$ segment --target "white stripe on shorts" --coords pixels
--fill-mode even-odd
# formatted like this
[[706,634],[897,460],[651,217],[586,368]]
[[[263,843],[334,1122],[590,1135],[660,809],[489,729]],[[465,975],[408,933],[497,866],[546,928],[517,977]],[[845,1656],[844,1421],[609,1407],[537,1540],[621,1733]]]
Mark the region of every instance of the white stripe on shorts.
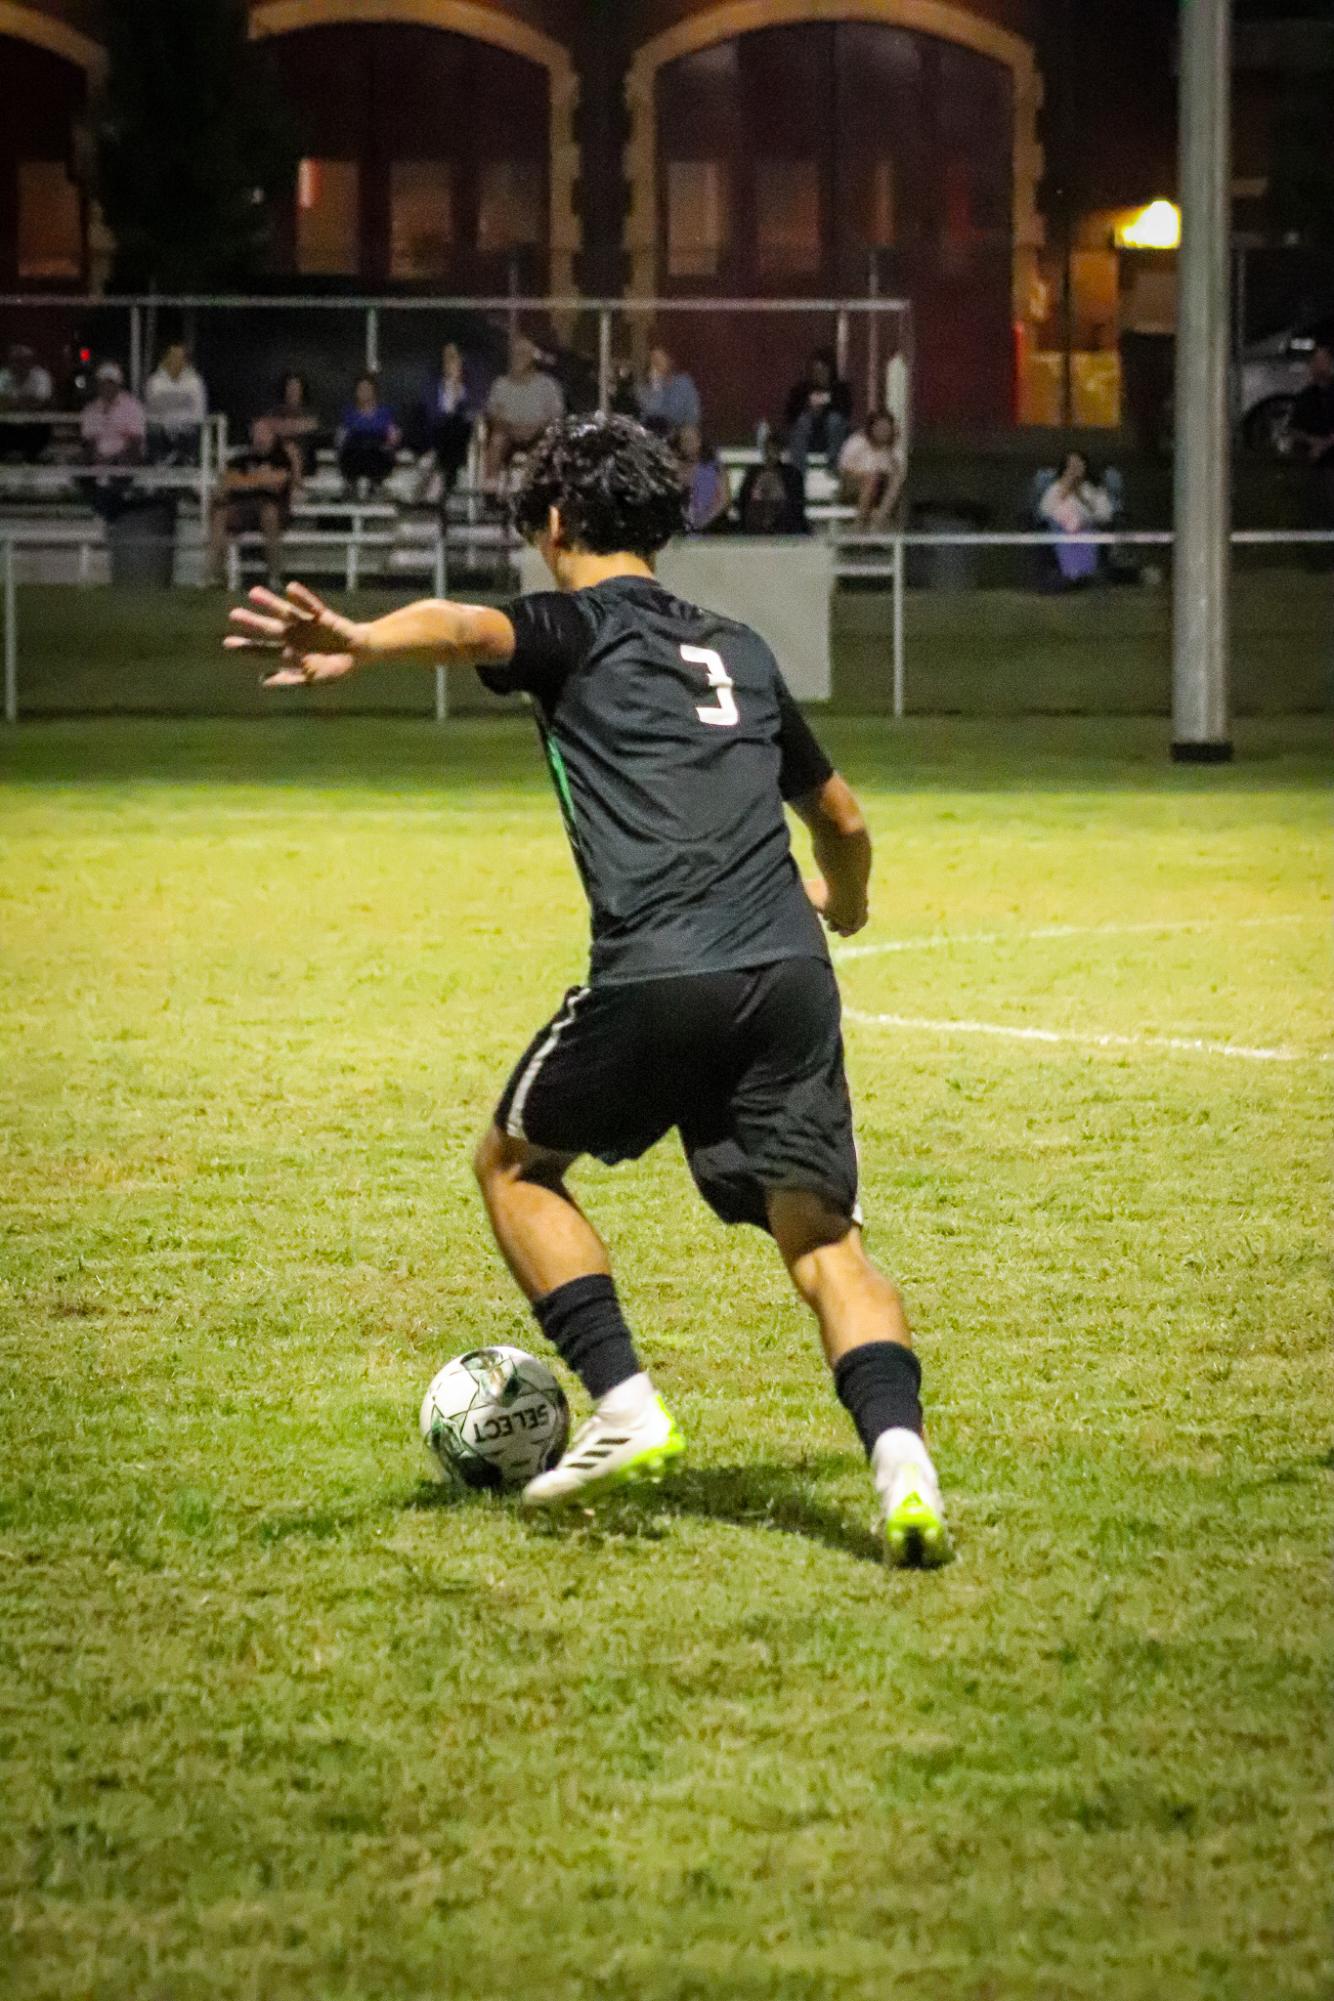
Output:
[[507,1135],[519,1139],[527,1139],[522,1122],[528,1096],[544,1064],[556,1046],[563,1031],[569,1024],[580,1001],[587,997],[590,988],[582,987],[570,991],[552,1023],[550,1033],[531,1058],[517,1085],[506,1123]]

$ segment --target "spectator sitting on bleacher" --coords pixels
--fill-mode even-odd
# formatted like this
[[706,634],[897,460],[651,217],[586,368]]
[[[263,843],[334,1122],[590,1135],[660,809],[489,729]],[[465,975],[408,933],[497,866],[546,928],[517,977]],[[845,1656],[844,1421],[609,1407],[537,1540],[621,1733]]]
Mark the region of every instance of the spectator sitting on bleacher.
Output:
[[353,403],[344,410],[336,438],[340,473],[348,487],[363,490],[382,485],[394,468],[396,452],[401,441],[401,434],[390,409],[380,401],[377,378],[367,371],[356,380]]
[[693,379],[688,373],[677,369],[671,352],[660,342],[650,350],[648,372],[639,390],[640,420],[646,428],[667,437],[689,426],[699,427],[702,421],[700,397]]
[[198,460],[202,428],[207,416],[207,393],[202,377],[191,363],[185,343],[173,340],[164,350],[159,366],[149,377],[144,390],[150,454],[155,460],[178,463]]
[[698,425],[685,425],[676,433],[673,444],[681,465],[683,482],[687,493],[686,522],[691,533],[704,533],[719,529],[725,525],[732,498],[729,476],[715,449],[706,443]]
[[785,411],[792,462],[804,476],[811,454],[823,455],[829,465],[834,466],[851,428],[852,400],[849,384],[837,376],[833,351],[822,347],[814,351],[805,377],[791,390]]
[[508,370],[493,382],[486,405],[487,435],[485,475],[488,484],[498,485],[514,454],[530,447],[545,430],[565,415],[565,395],[554,377],[537,368],[538,351],[532,341],[518,334],[510,344]]
[[144,407],[125,387],[122,369],[109,360],[98,367],[95,378],[96,394],[81,415],[80,431],[84,460],[104,475],[82,483],[92,508],[107,521],[117,518],[129,499],[130,480],[110,474],[112,468],[142,465],[146,453],[147,423]]
[[[1056,529],[1061,536],[1072,536],[1111,523],[1115,507],[1107,487],[1091,480],[1088,464],[1081,453],[1069,452],[1060,473],[1048,482],[1037,499],[1037,512],[1043,522]],[[1075,542],[1058,541],[1054,550],[1061,580],[1068,585],[1080,585],[1092,579],[1099,569],[1100,545]]]
[[[53,401],[53,383],[49,372],[37,363],[33,350],[25,344],[16,343],[10,348],[7,366],[0,373],[0,411],[10,417],[44,413],[49,410]],[[38,459],[50,443],[52,432],[50,424],[8,422],[0,426],[0,456],[14,455],[27,463]]]
[[258,531],[264,536],[270,585],[277,589],[281,571],[282,537],[288,521],[295,477],[291,443],[281,440],[271,419],[257,418],[252,426],[249,446],[232,452],[219,488],[211,522],[210,571],[214,584],[225,585],[228,543],[237,536]]
[[860,529],[880,529],[889,526],[901,498],[906,474],[906,464],[898,445],[898,424],[890,411],[871,412],[862,428],[850,434],[838,457],[838,471],[843,499],[856,507],[856,526]]
[[738,517],[742,533],[760,535],[798,535],[810,532],[805,510],[805,488],[803,474],[785,457],[783,434],[770,428],[765,437],[760,463],[750,467],[743,480],[738,503]]
[[443,345],[440,369],[423,402],[422,442],[440,475],[442,501],[452,491],[466,465],[476,421],[479,401],[466,377],[464,358],[458,343],[450,341]]
[[275,436],[287,447],[292,463],[294,480],[298,485],[314,471],[317,440],[322,427],[319,414],[309,404],[306,380],[298,371],[290,370],[281,377],[277,402],[266,418]]

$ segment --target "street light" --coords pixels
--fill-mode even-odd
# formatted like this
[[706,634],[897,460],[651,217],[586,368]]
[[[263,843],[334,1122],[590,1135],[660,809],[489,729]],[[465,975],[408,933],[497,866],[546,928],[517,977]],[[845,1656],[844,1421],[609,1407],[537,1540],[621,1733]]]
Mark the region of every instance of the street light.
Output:
[[1176,204],[1164,198],[1157,198],[1116,227],[1115,240],[1121,248],[1140,250],[1176,250],[1181,240],[1181,211]]

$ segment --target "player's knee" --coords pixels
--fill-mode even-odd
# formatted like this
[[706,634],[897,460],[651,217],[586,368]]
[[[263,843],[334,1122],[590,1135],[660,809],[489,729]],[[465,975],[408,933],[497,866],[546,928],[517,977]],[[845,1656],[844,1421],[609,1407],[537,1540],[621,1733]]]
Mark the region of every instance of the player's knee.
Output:
[[474,1176],[485,1194],[504,1175],[506,1166],[505,1153],[505,1137],[493,1123],[480,1136],[474,1149],[472,1163]]
[[797,1265],[806,1266],[821,1253],[836,1249],[851,1255],[860,1255],[860,1233],[852,1216],[815,1191],[781,1190],[769,1192],[768,1211],[770,1229],[789,1268],[795,1276]]
[[474,1174],[488,1202],[502,1197],[505,1190],[521,1182],[534,1182],[563,1193],[563,1174],[568,1163],[565,1157],[547,1153],[507,1134],[494,1124],[483,1133],[474,1150],[473,1161]]

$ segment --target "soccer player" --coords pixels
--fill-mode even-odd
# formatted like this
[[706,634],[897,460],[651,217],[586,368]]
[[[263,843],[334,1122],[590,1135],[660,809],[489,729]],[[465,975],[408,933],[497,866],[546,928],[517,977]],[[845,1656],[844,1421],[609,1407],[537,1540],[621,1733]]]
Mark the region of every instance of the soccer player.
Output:
[[[280,654],[266,686],[325,682],[392,660],[474,665],[488,688],[530,698],[592,915],[592,966],[518,1060],[474,1161],[496,1239],[543,1332],[587,1390],[594,1407],[557,1466],[528,1483],[522,1499],[536,1508],[584,1501],[625,1482],[656,1478],[685,1450],[682,1435],[639,1358],[616,1293],[607,1250],[566,1184],[578,1156],[634,1160],[675,1127],[700,1193],[721,1219],[769,1230],[800,1296],[815,1313],[837,1393],[857,1427],[881,1501],[887,1554],[895,1565],[939,1565],[952,1554],[936,1475],[921,1434],[920,1373],[898,1293],[864,1253],[837,987],[820,924],[845,937],[866,925],[871,847],[860,809],[794,704],[768,645],[750,628],[677,598],[655,581],[651,559],[683,525],[679,467],[667,446],[627,417],[567,419],[546,431],[533,453],[514,506],[517,527],[540,551],[559,588],[496,609],[425,600],[363,625],[340,616],[297,583],[282,598],[258,588],[232,615],[228,647]],[[804,888],[791,852],[784,800],[810,828],[819,877]]]

